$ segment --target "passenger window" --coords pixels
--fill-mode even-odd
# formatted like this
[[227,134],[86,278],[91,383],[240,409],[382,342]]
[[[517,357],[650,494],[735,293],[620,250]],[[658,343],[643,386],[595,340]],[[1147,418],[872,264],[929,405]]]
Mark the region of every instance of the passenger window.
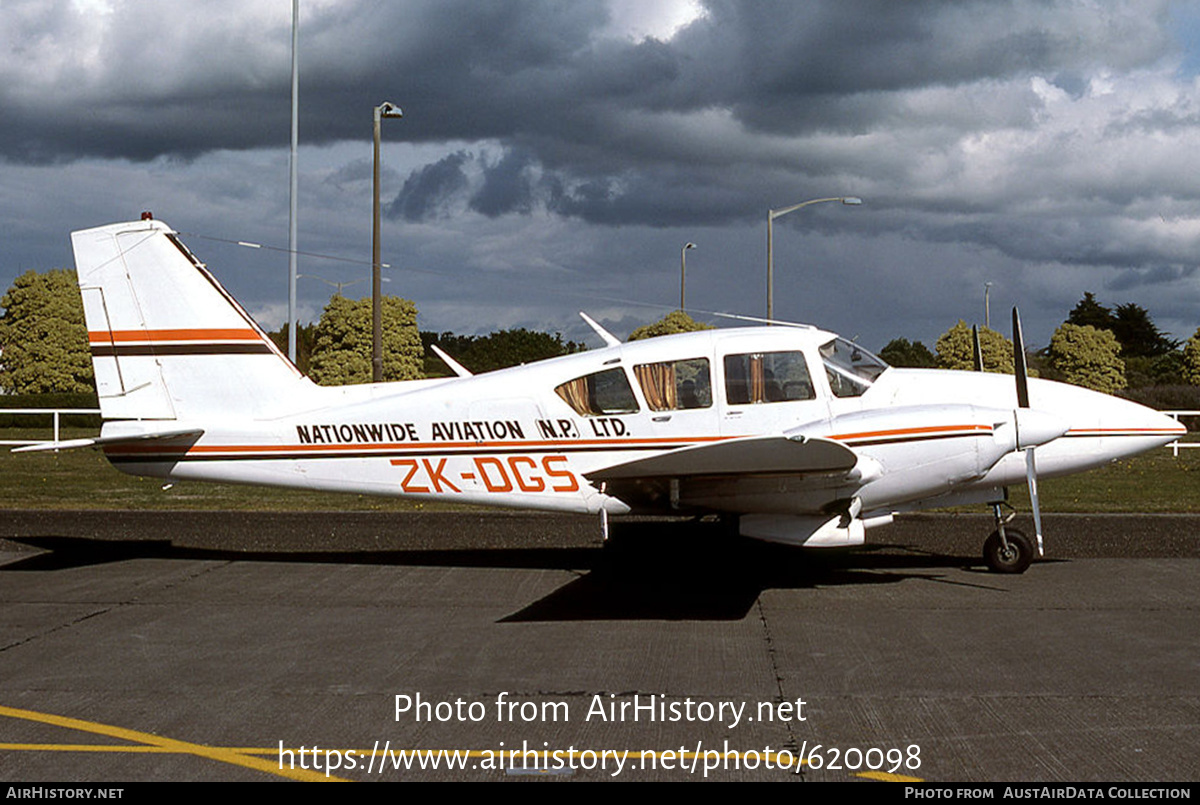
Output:
[[724,361],[727,402],[735,405],[810,400],[815,399],[815,393],[806,362],[801,352],[776,352],[733,355],[726,356]]
[[555,387],[555,392],[579,414],[588,416],[636,413],[639,409],[630,384],[624,371],[618,367],[575,379]]
[[665,411],[712,407],[712,397],[709,361],[704,358],[692,359],[634,366],[634,372],[649,406],[652,411]]

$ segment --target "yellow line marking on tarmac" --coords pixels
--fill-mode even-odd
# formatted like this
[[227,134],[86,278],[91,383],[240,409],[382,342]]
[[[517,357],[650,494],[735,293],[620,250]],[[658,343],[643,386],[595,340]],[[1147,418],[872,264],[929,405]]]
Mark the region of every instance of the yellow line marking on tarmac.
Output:
[[855,776],[887,782],[924,782],[924,778],[919,778],[877,771],[870,771],[855,774]]
[[236,749],[211,746],[178,740],[129,729],[83,720],[15,708],[0,706],[0,716],[31,721],[133,742],[136,746],[121,746],[85,745],[81,748],[64,745],[24,744],[2,744],[0,748],[54,751],[94,751],[157,752],[193,755],[296,780],[313,781],[346,781],[342,778],[326,777],[323,772],[279,767],[279,763],[249,756]]
[[[220,747],[177,740],[135,730],[78,719],[16,708],[0,706],[0,715],[133,742],[134,745],[14,743],[0,743],[0,751],[30,751],[150,754],[187,754],[301,781],[350,782],[343,778],[328,776],[322,771],[280,766],[278,759],[282,752],[298,752],[302,750],[271,747]],[[402,753],[411,758],[454,756],[472,758],[500,759],[502,770],[511,750],[475,750],[389,749],[383,754],[397,756]],[[686,751],[625,750],[625,756],[640,759],[650,758],[660,762],[668,753],[673,760],[696,760],[704,758],[706,754]],[[858,772],[854,776],[886,782],[923,782],[919,778],[877,771]],[[548,764],[551,757],[558,759],[565,755],[571,760],[591,750],[534,750],[535,754]],[[744,761],[750,752],[725,751],[717,754],[724,760]],[[374,750],[340,750],[343,755],[353,754],[360,758],[370,757]],[[781,753],[769,752],[768,758],[777,762]],[[277,759],[270,760],[260,759],[257,754]]]

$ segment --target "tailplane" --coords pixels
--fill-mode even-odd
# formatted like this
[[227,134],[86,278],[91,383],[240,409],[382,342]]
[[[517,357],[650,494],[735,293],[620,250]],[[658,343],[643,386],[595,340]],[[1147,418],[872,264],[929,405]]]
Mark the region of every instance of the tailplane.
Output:
[[216,414],[261,418],[279,414],[281,404],[293,408],[297,397],[313,388],[166,224],[151,219],[71,233],[103,419],[189,419]]

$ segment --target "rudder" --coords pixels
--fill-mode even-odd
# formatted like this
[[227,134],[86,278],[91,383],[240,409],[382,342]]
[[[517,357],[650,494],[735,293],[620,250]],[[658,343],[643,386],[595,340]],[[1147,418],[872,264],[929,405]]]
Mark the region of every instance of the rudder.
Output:
[[282,401],[296,402],[297,393],[312,387],[167,225],[151,219],[73,232],[72,240],[103,419],[189,419],[218,413],[256,418],[277,414]]

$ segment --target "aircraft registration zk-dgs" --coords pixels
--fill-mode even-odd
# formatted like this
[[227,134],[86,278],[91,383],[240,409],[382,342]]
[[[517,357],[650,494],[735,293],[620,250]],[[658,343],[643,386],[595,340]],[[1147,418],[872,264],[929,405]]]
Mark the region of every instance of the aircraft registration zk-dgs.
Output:
[[[856,345],[829,332],[802,326],[730,328],[622,343],[591,321],[606,347],[476,376],[449,359],[458,377],[320,388],[297,370],[166,224],[150,219],[74,232],[72,237],[104,427],[97,438],[36,445],[28,450],[98,445],[114,465],[131,474],[598,514],[607,535],[607,516],[631,513],[718,514],[744,536],[801,546],[851,546],[863,543],[865,529],[891,522],[895,513],[971,503],[992,505],[997,527],[983,546],[987,565],[999,572],[1023,572],[1042,545],[1035,480],[1082,471],[1165,444],[1185,433],[1176,421],[1138,404],[1077,387],[1026,377],[1019,325],[1014,312],[1016,375],[893,368]],[[1029,483],[1038,542],[1009,527],[1001,508],[1007,485]]]

